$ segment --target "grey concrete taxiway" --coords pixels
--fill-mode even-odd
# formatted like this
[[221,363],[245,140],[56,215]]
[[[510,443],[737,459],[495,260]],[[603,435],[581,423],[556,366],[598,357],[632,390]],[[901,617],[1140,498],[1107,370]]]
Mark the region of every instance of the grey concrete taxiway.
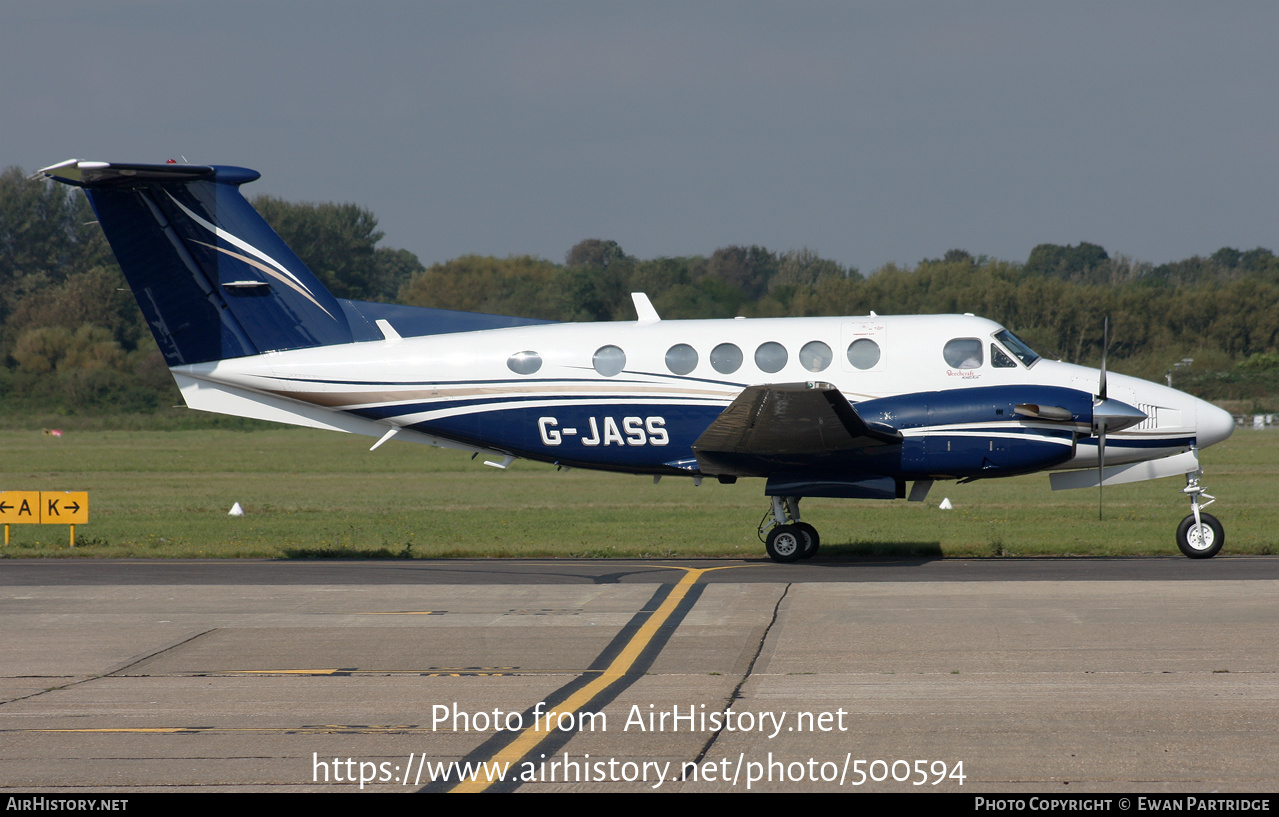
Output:
[[1133,559],[821,561],[811,563],[586,561],[480,562],[202,562],[0,561],[0,791],[87,792],[158,790],[344,791],[818,791],[825,790],[1009,792],[1274,791],[1279,783],[1279,558]]

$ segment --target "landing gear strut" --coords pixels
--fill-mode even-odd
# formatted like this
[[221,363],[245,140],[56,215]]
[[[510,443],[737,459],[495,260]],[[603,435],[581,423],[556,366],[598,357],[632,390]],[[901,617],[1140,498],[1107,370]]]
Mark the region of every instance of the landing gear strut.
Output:
[[[1186,474],[1187,487],[1182,490],[1189,497],[1192,513],[1183,519],[1177,531],[1177,544],[1182,553],[1189,558],[1201,559],[1210,558],[1217,554],[1225,543],[1224,528],[1215,517],[1201,510],[1216,500],[1200,484],[1201,469]],[[1208,502],[1200,503],[1200,497],[1206,498]]]
[[775,561],[784,563],[810,558],[817,553],[820,543],[818,532],[812,525],[801,521],[798,506],[801,497],[788,497],[772,496],[771,501],[771,513],[766,515],[759,528],[759,536],[764,541],[769,557]]

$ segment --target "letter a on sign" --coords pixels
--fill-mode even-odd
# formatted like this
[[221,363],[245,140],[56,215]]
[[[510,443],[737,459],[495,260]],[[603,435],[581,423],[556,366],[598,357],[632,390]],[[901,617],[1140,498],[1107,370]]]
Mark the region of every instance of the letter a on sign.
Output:
[[41,524],[41,499],[40,492],[34,491],[2,491],[0,495],[0,524]]

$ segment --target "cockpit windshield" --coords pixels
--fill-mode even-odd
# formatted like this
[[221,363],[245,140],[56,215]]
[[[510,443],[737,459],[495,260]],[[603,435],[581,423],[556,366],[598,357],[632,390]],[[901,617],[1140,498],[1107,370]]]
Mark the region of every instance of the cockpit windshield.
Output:
[[995,334],[995,338],[999,341],[1028,368],[1034,365],[1040,358],[1027,344],[1010,331],[1005,329]]

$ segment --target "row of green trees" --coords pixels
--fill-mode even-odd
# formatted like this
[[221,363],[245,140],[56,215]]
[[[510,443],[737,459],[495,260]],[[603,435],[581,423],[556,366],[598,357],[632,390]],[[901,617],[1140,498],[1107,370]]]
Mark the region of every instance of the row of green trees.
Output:
[[[953,251],[910,267],[888,264],[867,276],[806,249],[778,253],[759,246],[725,246],[706,256],[635,259],[613,240],[587,239],[570,248],[562,264],[525,255],[502,258],[472,255],[425,267],[409,251],[382,247],[375,215],[353,204],[304,204],[260,196],[253,204],[337,297],[572,321],[634,319],[629,292],[645,291],[665,319],[962,312],[981,314],[1008,325],[1043,353],[1066,360],[1093,364],[1101,357],[1103,315],[1111,319],[1109,358],[1113,369],[1161,380],[1174,361],[1193,357],[1194,365],[1177,371],[1177,385],[1211,399],[1241,401],[1238,408],[1279,408],[1279,259],[1268,249],[1220,249],[1210,255],[1157,266],[1110,254],[1098,245],[1037,245],[1023,264]],[[0,175],[0,406],[11,414],[58,407],[62,411],[149,411],[178,402],[172,383],[83,195],[10,168]]]
[[866,276],[806,250],[774,253],[760,247],[726,247],[708,256],[648,259],[631,258],[614,242],[591,239],[571,248],[563,265],[531,257],[464,257],[428,267],[399,290],[401,303],[569,320],[618,320],[634,318],[629,292],[646,291],[661,315],[666,319],[697,318],[895,314],[971,312],[1009,325],[1042,353],[1067,361],[1096,364],[1102,355],[1102,318],[1110,319],[1108,362],[1118,370],[1155,380],[1163,379],[1174,362],[1194,357],[1195,365],[1178,373],[1179,381],[1211,399],[1235,399],[1279,405],[1279,346],[1279,258],[1264,247],[1244,252],[1225,247],[1211,255],[1157,266],[1109,255],[1099,245],[1037,245],[1026,263],[1003,261],[952,249],[941,259],[927,259],[912,268],[889,264]]

